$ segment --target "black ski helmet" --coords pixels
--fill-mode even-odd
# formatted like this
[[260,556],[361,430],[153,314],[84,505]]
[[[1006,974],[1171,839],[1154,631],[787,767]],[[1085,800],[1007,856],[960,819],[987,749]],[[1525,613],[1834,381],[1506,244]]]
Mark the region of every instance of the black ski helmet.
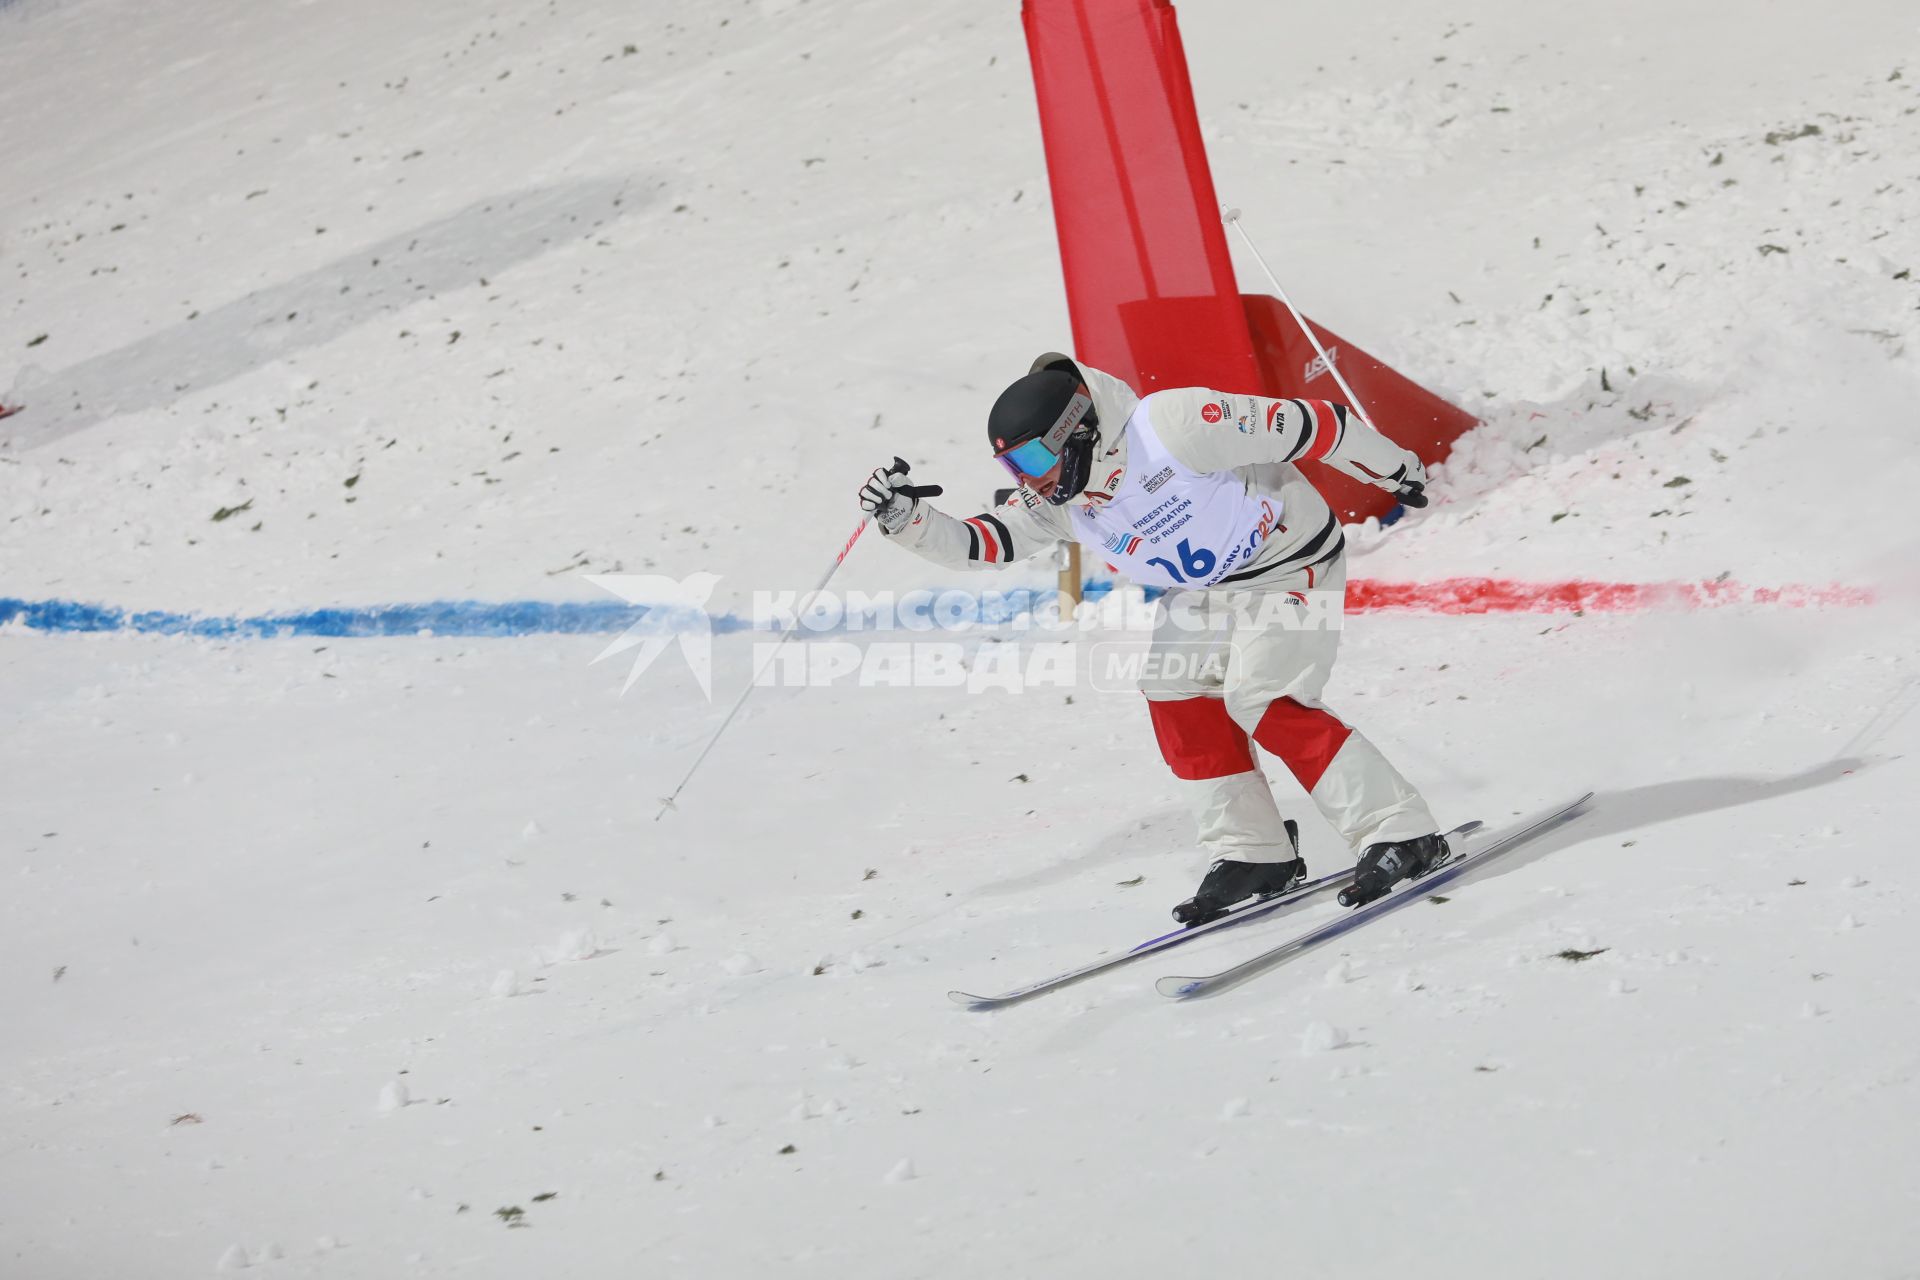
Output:
[[1032,440],[1043,439],[1060,458],[1059,475],[1048,501],[1055,505],[1064,505],[1083,492],[1089,477],[1099,427],[1090,392],[1071,361],[1059,357],[1014,382],[998,397],[989,414],[988,435],[996,456],[1005,455]]

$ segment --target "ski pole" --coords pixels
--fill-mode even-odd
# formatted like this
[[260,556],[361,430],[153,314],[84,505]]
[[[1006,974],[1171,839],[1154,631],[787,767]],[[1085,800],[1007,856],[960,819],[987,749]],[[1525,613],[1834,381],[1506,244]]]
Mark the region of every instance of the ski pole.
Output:
[[1222,206],[1222,219],[1237,232],[1269,281],[1278,297],[1301,329],[1347,399],[1348,403],[1371,429],[1374,425],[1362,402],[1346,381],[1333,359],[1293,302],[1241,224],[1241,212],[1238,208]]
[[[676,806],[675,802],[736,716],[782,647],[799,629],[799,621],[832,579],[871,522],[871,516],[863,516],[821,579],[795,613],[795,625],[781,632],[779,640],[770,647],[750,680],[695,758],[680,781],[662,801],[662,807],[656,815],[656,822]],[[902,486],[894,491],[914,499],[940,496],[943,492],[942,485]],[[902,473],[910,472],[910,465],[896,456],[892,470]]]

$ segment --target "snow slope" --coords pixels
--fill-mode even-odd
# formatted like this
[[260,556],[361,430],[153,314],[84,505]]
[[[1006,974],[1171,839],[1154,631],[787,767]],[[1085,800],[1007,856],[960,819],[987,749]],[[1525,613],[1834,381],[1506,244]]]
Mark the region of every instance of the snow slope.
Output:
[[[37,1280],[254,1268],[281,1275],[1104,1276],[1271,1265],[1322,1276],[1909,1275],[1920,1272],[1915,827],[1914,409],[1920,390],[1920,22],[1895,3],[1427,7],[1398,1],[1288,14],[1234,0],[1180,14],[1218,182],[1308,310],[1487,417],[1444,469],[1434,509],[1356,538],[1355,577],[1848,584],[1873,606],[1494,617],[1359,615],[1329,699],[1401,761],[1446,818],[1501,820],[1593,786],[1593,814],[1477,881],[1212,1002],[1170,1006],[1151,979],[1240,958],[1289,927],[1250,929],[993,1016],[955,1012],[943,992],[1003,988],[1153,934],[1201,869],[1134,697],[839,687],[763,691],[666,821],[653,812],[720,714],[666,659],[627,694],[600,637],[223,640],[5,631],[0,654],[0,1275]],[[20,0],[0,8],[0,402],[28,407],[0,424],[0,596],[221,613],[436,599],[604,600],[587,572],[721,573],[715,610],[812,583],[851,523],[859,475],[896,451],[964,504],[996,483],[974,435],[987,398],[1066,328],[1016,9],[859,3],[411,5]],[[856,586],[953,584],[874,540],[848,562]],[[1275,784],[1320,870],[1342,856],[1288,781]],[[718,638],[720,698],[746,678],[746,640]]]

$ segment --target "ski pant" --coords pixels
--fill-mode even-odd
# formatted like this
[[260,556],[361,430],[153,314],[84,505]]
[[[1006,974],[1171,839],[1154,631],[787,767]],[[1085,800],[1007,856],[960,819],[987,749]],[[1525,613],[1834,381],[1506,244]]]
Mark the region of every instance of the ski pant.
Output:
[[1344,605],[1345,554],[1320,566],[1305,568],[1250,589],[1217,588],[1171,592],[1161,600],[1141,688],[1146,695],[1160,751],[1188,795],[1206,857],[1249,862],[1279,862],[1293,857],[1278,808],[1248,741],[1284,763],[1327,821],[1357,852],[1372,843],[1413,838],[1438,830],[1425,801],[1372,743],[1323,706],[1320,699],[1335,660]]

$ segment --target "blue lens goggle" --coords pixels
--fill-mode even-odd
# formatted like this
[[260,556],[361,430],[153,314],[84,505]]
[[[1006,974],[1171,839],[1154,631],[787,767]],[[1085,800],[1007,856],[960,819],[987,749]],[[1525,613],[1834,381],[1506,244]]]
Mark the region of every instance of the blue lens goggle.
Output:
[[1018,478],[1043,478],[1059,464],[1061,454],[1049,447],[1044,436],[1025,441],[997,457]]
[[1088,415],[1093,407],[1091,398],[1083,388],[1074,395],[1053,424],[1044,434],[1025,441],[996,455],[1017,479],[1037,479],[1045,477],[1060,464],[1064,447],[1075,429]]

